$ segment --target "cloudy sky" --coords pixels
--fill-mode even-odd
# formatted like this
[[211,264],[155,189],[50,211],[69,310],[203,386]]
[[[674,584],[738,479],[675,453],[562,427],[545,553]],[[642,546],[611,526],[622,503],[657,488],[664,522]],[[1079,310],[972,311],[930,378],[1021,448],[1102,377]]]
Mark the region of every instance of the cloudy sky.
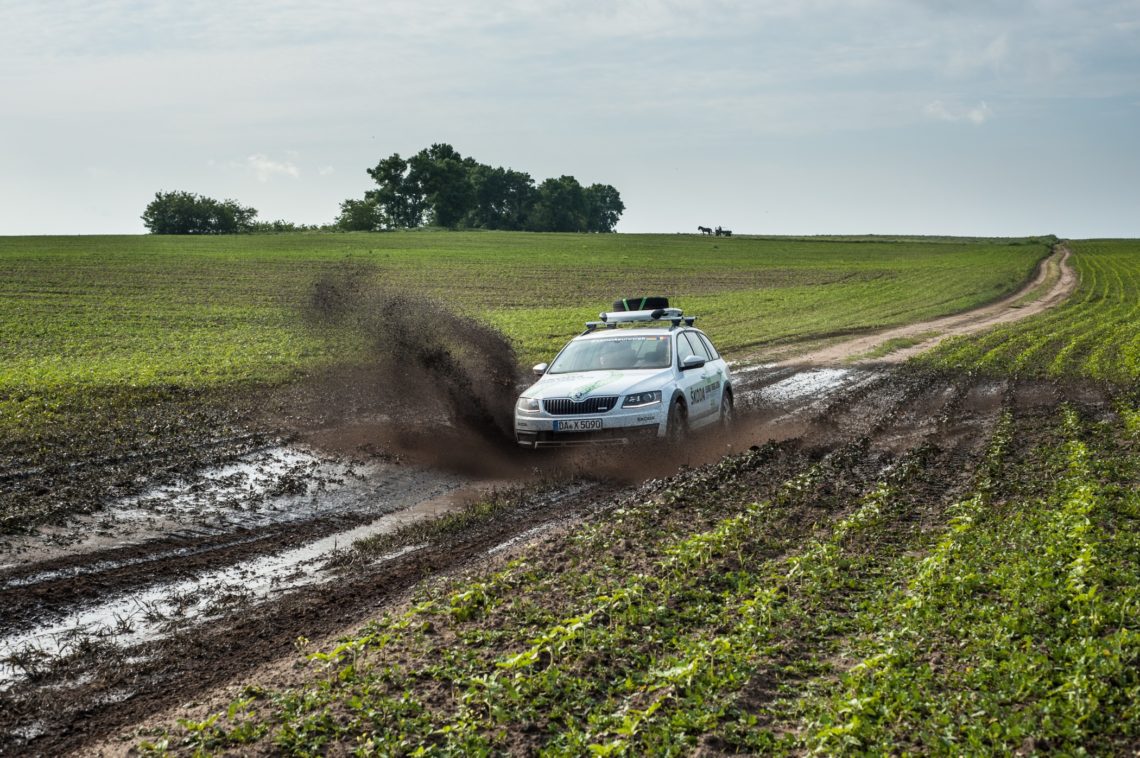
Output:
[[523,0],[448,2],[436,0],[0,0],[0,234],[142,233],[141,211],[159,190],[185,190],[254,206],[263,218],[316,224],[334,219],[341,201],[369,189],[366,169],[394,151],[407,156],[435,142],[448,142],[466,157],[527,172],[537,180],[564,174],[617,186],[627,207],[619,232],[674,232],[719,225],[747,234],[892,233],[1140,237],[1140,0],[639,0]]

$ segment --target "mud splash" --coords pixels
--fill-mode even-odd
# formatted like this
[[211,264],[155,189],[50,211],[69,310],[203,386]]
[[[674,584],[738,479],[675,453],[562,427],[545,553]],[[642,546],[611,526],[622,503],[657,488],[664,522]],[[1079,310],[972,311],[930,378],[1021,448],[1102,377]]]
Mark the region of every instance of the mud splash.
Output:
[[[513,446],[513,408],[520,379],[515,351],[505,335],[475,319],[458,314],[443,303],[418,294],[399,291],[378,283],[373,270],[360,267],[348,267],[316,282],[304,307],[308,323],[335,336],[364,342],[368,350],[369,385],[355,385],[350,392],[328,392],[319,384],[309,389],[334,407],[357,403],[403,428],[422,429],[425,421],[445,425],[464,437],[463,442],[501,448]],[[343,390],[346,383],[334,373],[321,379]],[[361,408],[339,415],[359,419]]]

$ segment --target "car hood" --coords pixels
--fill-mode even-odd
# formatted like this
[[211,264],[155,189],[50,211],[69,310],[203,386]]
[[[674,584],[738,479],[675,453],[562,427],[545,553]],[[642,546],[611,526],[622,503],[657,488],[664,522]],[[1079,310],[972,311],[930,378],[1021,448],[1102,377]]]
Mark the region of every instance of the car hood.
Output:
[[661,369],[606,370],[546,375],[525,391],[524,396],[537,399],[568,397],[575,401],[580,401],[588,397],[622,395],[634,392],[660,389],[667,381],[671,373],[669,368]]

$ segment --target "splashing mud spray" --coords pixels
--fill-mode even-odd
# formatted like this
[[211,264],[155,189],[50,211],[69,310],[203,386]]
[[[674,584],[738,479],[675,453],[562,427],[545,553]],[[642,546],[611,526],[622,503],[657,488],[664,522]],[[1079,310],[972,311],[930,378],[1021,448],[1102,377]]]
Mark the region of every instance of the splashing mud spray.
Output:
[[384,414],[408,436],[426,437],[435,447],[472,445],[484,448],[513,449],[513,407],[520,379],[516,354],[508,339],[494,328],[454,312],[442,302],[375,282],[374,270],[360,267],[345,268],[314,283],[307,304],[308,321],[319,328],[334,330],[363,341],[368,352],[364,366],[334,370],[335,381],[324,377],[323,403],[343,406],[337,410],[342,417],[354,403]]
[[[377,270],[360,264],[347,266],[313,283],[307,303],[307,320],[316,327],[352,341],[363,340],[367,357],[330,368],[305,389],[306,401],[320,404],[318,414],[330,421],[316,443],[321,447],[341,449],[381,443],[392,453],[476,476],[527,478],[541,472],[544,476],[606,478],[633,482],[674,473],[680,464],[694,465],[716,459],[738,446],[750,445],[754,438],[740,422],[733,435],[696,435],[678,450],[660,443],[626,449],[617,448],[524,452],[514,442],[513,415],[521,380],[516,353],[507,338],[497,330],[450,309],[446,303],[377,282]],[[368,417],[385,419],[378,424],[363,423]]]

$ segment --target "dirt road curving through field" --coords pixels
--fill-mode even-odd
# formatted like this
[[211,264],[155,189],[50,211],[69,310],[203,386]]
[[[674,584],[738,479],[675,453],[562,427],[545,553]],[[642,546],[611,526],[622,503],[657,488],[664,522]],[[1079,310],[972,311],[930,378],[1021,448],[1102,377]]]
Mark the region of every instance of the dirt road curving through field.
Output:
[[863,360],[874,360],[887,363],[901,363],[913,356],[930,349],[949,337],[973,334],[997,326],[1014,322],[1042,312],[1058,305],[1071,295],[1079,283],[1079,277],[1070,264],[1071,250],[1059,243],[1048,257],[1040,263],[1033,279],[1004,299],[970,311],[898,327],[848,340],[780,361],[778,366],[837,366]]

